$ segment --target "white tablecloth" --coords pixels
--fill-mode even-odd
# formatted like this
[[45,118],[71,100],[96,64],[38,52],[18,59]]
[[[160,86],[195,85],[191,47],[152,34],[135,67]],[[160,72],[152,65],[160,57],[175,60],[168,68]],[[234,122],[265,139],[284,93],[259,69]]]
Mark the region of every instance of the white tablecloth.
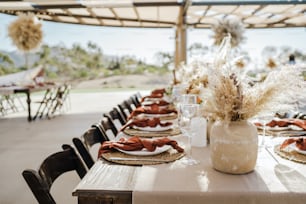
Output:
[[210,163],[209,156],[209,147],[206,148],[193,148],[193,155],[200,163],[193,166],[185,166],[181,160],[169,164],[146,166],[142,167],[140,172],[138,173],[137,178],[133,192],[133,204],[184,204],[188,203],[195,204],[211,203],[216,204],[222,203],[227,204],[231,203],[235,204],[240,203],[254,203],[269,204],[273,203],[282,204],[288,203],[297,204],[306,204],[306,169],[305,165],[282,159],[274,154],[272,148],[264,149],[259,152],[257,164],[255,170],[249,174],[241,175],[233,175],[221,173],[213,169]]

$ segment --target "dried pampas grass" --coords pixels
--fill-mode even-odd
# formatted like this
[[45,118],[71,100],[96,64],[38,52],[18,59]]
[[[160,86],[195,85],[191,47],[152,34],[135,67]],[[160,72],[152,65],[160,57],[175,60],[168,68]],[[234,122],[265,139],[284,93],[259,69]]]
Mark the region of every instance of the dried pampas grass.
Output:
[[[284,66],[269,72],[264,81],[256,83],[250,83],[251,81],[247,76],[238,72],[230,61],[225,62],[223,59],[217,56],[216,58],[215,65],[207,68],[209,78],[207,90],[207,94],[203,97],[204,104],[202,110],[214,120],[231,121],[235,121],[246,120],[262,113],[269,112],[275,112],[293,110],[295,103],[298,99],[298,95],[303,93],[305,87],[305,82],[301,74],[301,68],[289,66]],[[225,44],[229,43],[229,38],[225,38]],[[223,49],[227,48],[225,45]],[[222,63],[219,62],[221,59]]]
[[22,14],[24,13],[20,14],[19,15],[18,19],[11,23],[8,28],[8,33],[11,38],[18,49],[22,51],[27,52],[38,47],[39,46],[41,42],[43,37],[42,26],[40,22],[37,19],[34,14],[30,13],[28,14]]
[[241,21],[237,19],[222,19],[224,20],[219,20],[217,23],[212,26],[212,31],[213,29],[214,35],[212,36],[214,39],[214,44],[218,46],[222,44],[220,43],[222,42],[224,37],[228,36],[228,34],[230,34],[232,38],[231,41],[231,45],[232,47],[236,47],[240,45],[245,39],[245,37],[243,36],[245,29]]
[[271,58],[269,58],[266,64],[267,67],[271,69],[273,69],[277,67],[277,64],[275,60]]
[[182,63],[177,71],[177,78],[180,83],[188,84],[185,92],[188,94],[199,94],[202,88],[207,86],[208,81],[208,77],[205,73],[205,69],[203,67],[209,66],[206,64],[201,63],[203,62],[197,61],[193,61],[193,62],[187,65]]

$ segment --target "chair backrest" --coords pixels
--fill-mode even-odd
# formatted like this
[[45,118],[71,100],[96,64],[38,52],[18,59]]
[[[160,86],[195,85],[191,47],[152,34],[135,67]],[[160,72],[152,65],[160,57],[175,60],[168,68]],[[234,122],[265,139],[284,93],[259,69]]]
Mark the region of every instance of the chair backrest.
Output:
[[127,109],[128,109],[130,113],[134,110],[136,109],[136,104],[135,104],[132,96],[131,95],[128,99],[124,100],[125,105],[126,103]]
[[95,162],[95,160],[90,152],[90,148],[94,145],[98,143],[101,143],[107,140],[106,134],[102,133],[102,129],[100,125],[98,124],[94,124],[79,138],[75,137],[74,139],[73,137],[73,143],[78,151],[83,160],[89,170],[92,167]]
[[138,94],[134,94],[129,98],[131,98],[136,108],[141,106],[141,104],[140,100],[137,95]]
[[24,178],[34,195],[37,200],[39,204],[54,204],[56,203],[53,197],[50,192],[51,187],[53,183],[58,177],[67,172],[72,171],[76,171],[80,178],[83,178],[87,172],[86,168],[78,156],[73,148],[69,145],[63,145],[63,151],[57,152],[47,157],[41,164],[38,170],[27,169],[22,172]]
[[113,121],[107,117],[104,117],[102,118],[100,123],[103,131],[107,136],[109,140],[113,140],[117,135],[118,131]]
[[119,131],[122,126],[126,124],[126,121],[124,117],[121,112],[122,111],[119,111],[117,107],[114,107],[112,110],[107,113],[104,113],[103,116],[109,118],[109,120],[112,120],[117,130]]
[[126,121],[132,111],[132,109],[131,109],[126,101],[121,102],[119,105],[118,103],[118,107],[121,113],[124,117],[124,118]]

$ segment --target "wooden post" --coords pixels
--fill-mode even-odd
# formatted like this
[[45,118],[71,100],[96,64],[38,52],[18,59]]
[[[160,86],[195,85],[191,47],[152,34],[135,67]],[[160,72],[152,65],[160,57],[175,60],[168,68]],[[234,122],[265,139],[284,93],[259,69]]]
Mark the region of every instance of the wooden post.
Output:
[[179,68],[180,64],[186,62],[186,55],[187,57],[186,50],[187,35],[186,33],[185,14],[185,7],[181,7],[180,10],[178,18],[178,21],[176,29],[175,38],[175,66],[173,72],[173,76],[174,78],[173,83],[176,84],[177,82],[175,71]]

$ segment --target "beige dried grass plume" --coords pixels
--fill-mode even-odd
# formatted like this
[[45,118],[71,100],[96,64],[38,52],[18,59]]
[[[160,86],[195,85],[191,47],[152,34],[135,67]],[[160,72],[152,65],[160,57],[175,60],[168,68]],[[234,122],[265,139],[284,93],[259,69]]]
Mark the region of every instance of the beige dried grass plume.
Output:
[[220,45],[224,38],[230,34],[232,38],[231,41],[231,45],[232,47],[236,47],[240,45],[245,39],[245,37],[243,36],[245,29],[241,21],[237,19],[232,19],[228,18],[226,19],[220,20],[215,24],[212,27],[214,34],[212,37],[214,38],[214,44],[218,46]]
[[19,15],[18,19],[11,23],[8,28],[8,34],[11,38],[13,42],[17,47],[20,50],[26,52],[30,51],[38,47],[40,44],[43,38],[42,25],[37,19],[34,14],[30,13],[26,14],[22,13]]
[[[247,76],[242,74],[235,69],[229,59],[220,57],[218,56],[229,46],[224,46],[222,50],[217,55],[216,60],[214,65],[207,68],[209,78],[208,83],[208,93],[203,97],[204,105],[202,110],[214,120],[231,121],[235,121],[246,120],[264,112],[270,112],[287,111],[293,108],[294,103],[297,99],[299,94],[302,94],[305,88],[305,82],[301,74],[301,69],[297,67],[287,66],[283,66],[276,70],[271,71],[263,82],[253,84]],[[225,38],[225,45],[230,43],[229,38]],[[226,53],[225,56],[229,56]]]

